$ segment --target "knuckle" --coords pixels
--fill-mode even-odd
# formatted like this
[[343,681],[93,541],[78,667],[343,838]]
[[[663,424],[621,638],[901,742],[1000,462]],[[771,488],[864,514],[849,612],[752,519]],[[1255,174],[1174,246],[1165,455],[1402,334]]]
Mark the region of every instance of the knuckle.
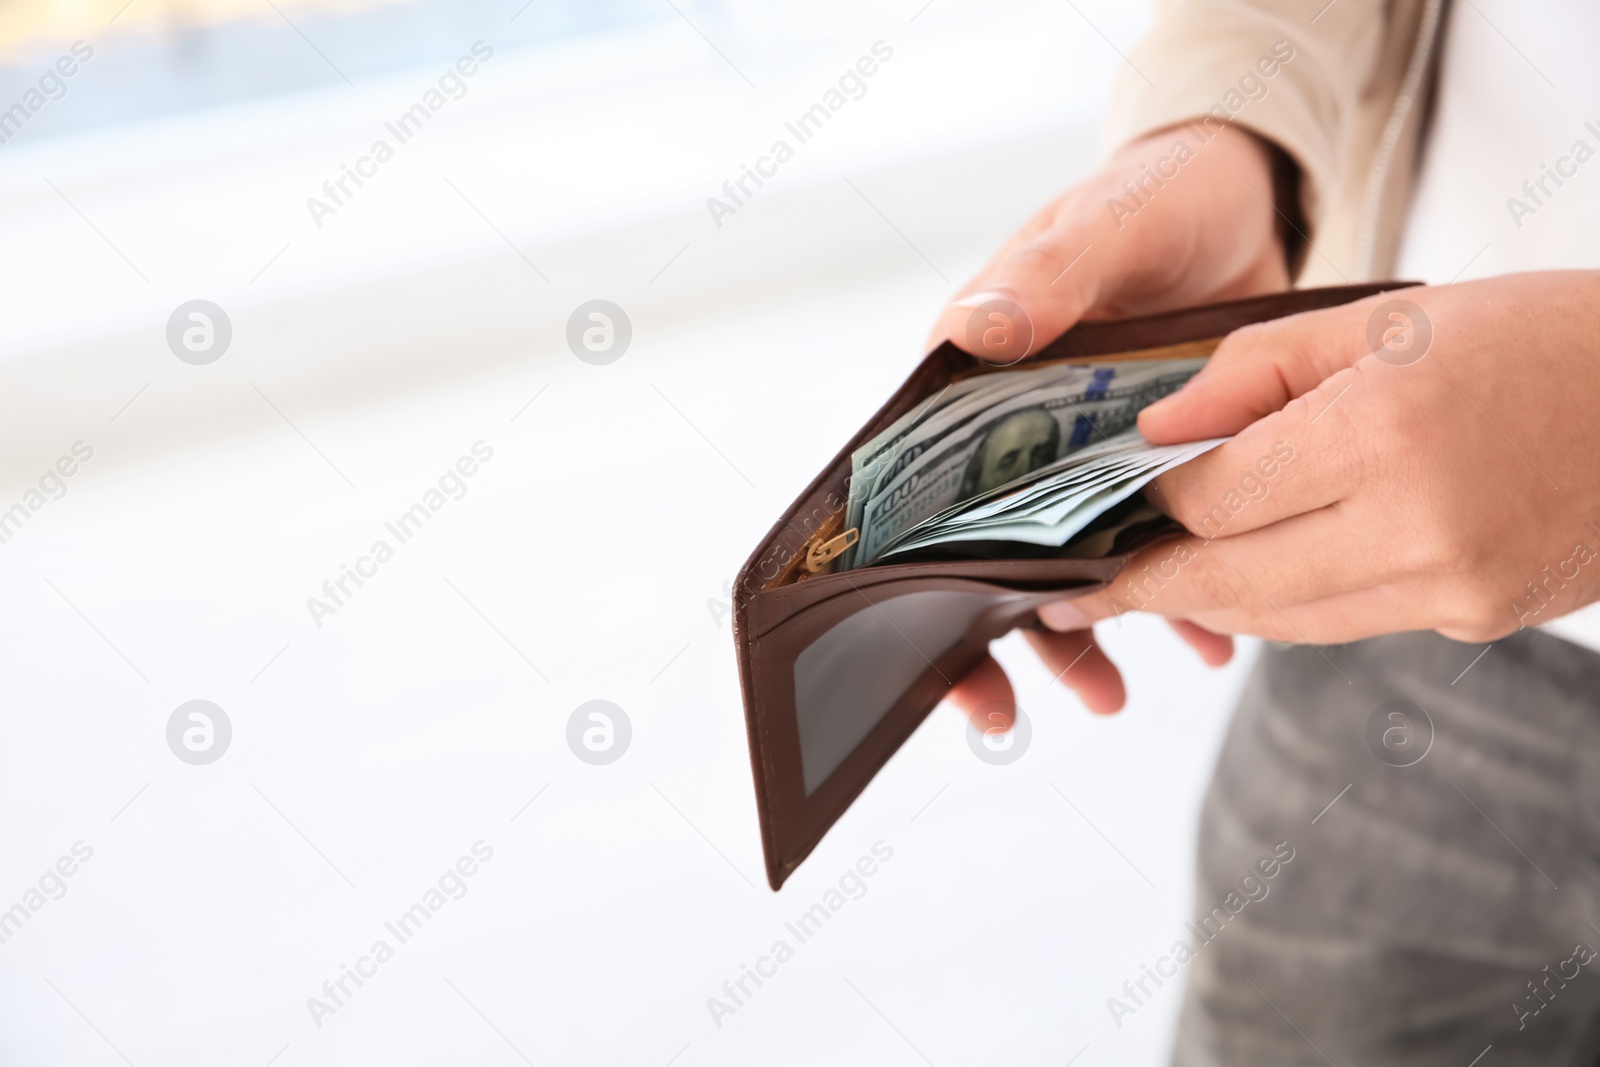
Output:
[[1047,231],[1024,244],[1013,253],[1007,265],[1007,271],[1013,278],[1044,279],[1046,284],[1055,279],[1067,264],[1062,248],[1052,232]]
[[[1301,392],[1298,400],[1303,401],[1302,411],[1308,420],[1317,422],[1337,431],[1342,437],[1344,431],[1356,417],[1351,413],[1355,406],[1346,393],[1358,387],[1359,373],[1353,368],[1343,368],[1322,379],[1312,387]],[[1370,402],[1373,398],[1364,395],[1363,400]]]
[[1212,364],[1220,366],[1248,358],[1249,354],[1262,346],[1272,325],[1271,321],[1247,324],[1234,330],[1223,338],[1214,351],[1211,358]]
[[1386,550],[1387,563],[1394,577],[1442,577],[1452,569],[1455,534],[1449,523],[1442,521],[1430,504],[1418,504],[1409,516],[1395,516],[1395,524],[1390,530],[1389,545]]
[[1375,462],[1381,459],[1392,469],[1407,466],[1435,444],[1438,432],[1425,406],[1416,403],[1415,398],[1388,387],[1386,383],[1374,383],[1376,387],[1368,390],[1360,420],[1361,426],[1373,428],[1372,441],[1377,447],[1369,449],[1369,455]]
[[1514,621],[1505,620],[1493,622],[1486,621],[1469,624],[1445,626],[1439,628],[1438,632],[1449,639],[1468,644],[1485,644],[1494,642],[1515,632],[1519,628]]
[[1488,589],[1474,582],[1446,580],[1442,591],[1436,593],[1434,602],[1442,627],[1467,635],[1469,640],[1503,624],[1507,601],[1502,597],[1491,595]]
[[1303,638],[1272,612],[1252,612],[1235,610],[1197,614],[1192,620],[1215,633],[1237,636],[1247,635],[1282,644],[1303,644]]
[[1248,342],[1254,346],[1277,349],[1298,347],[1306,333],[1300,321],[1294,316],[1264,320],[1247,327],[1240,331]]
[[1207,537],[1206,520],[1214,509],[1203,493],[1190,488],[1179,486],[1163,485],[1156,495],[1161,509],[1193,535],[1203,538]]
[[1247,607],[1248,589],[1232,569],[1218,563],[1212,558],[1198,558],[1185,575],[1188,598],[1195,604],[1211,609],[1234,609]]
[[1509,610],[1510,599],[1497,594],[1485,586],[1474,584],[1467,587],[1459,601],[1459,620],[1475,633],[1479,635],[1501,631],[1509,625],[1511,629],[1515,629],[1514,617]]
[[1490,546],[1460,521],[1453,509],[1433,503],[1421,507],[1412,527],[1410,546],[1403,556],[1412,573],[1449,579],[1451,591],[1448,595],[1454,602],[1471,605],[1482,599],[1481,586],[1473,579],[1484,572],[1490,560]]
[[1335,373],[1308,396],[1307,415],[1318,423],[1319,441],[1334,450],[1340,463],[1348,465],[1363,483],[1408,476],[1434,432],[1429,421],[1409,400],[1392,389],[1372,386],[1358,366]]

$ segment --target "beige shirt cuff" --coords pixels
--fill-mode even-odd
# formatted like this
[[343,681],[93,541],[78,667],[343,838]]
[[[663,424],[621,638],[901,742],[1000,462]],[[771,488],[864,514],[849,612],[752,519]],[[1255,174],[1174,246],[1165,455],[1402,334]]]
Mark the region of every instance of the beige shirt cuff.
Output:
[[[1132,51],[1117,80],[1101,143],[1105,156],[1150,132],[1194,121],[1205,130],[1236,124],[1278,145],[1300,167],[1300,208],[1314,234],[1335,185],[1340,132],[1354,100],[1341,100],[1333,87],[1361,81],[1358,73],[1346,71],[1340,77],[1328,68],[1342,53],[1348,61],[1353,41],[1308,43],[1304,32],[1250,4],[1216,2],[1184,5],[1161,16],[1154,31]],[[1171,130],[1172,139],[1195,142],[1201,137],[1193,128]]]

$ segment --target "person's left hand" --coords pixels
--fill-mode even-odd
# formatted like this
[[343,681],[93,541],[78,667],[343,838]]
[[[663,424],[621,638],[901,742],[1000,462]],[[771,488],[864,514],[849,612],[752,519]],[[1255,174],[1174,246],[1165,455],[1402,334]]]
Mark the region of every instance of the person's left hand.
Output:
[[1600,272],[1547,272],[1499,277],[1456,285],[1398,290],[1334,309],[1298,315],[1239,330],[1225,340],[1203,372],[1178,393],[1141,413],[1140,428],[1152,443],[1168,443],[1237,434],[1231,441],[1156,480],[1150,496],[1191,534],[1147,548],[1102,592],[1046,605],[1038,613],[1047,627],[1069,631],[1134,609],[1186,620],[1219,634],[1251,634],[1287,643],[1339,643],[1400,631],[1432,629],[1460,641],[1487,642],[1587,605],[1600,597]]

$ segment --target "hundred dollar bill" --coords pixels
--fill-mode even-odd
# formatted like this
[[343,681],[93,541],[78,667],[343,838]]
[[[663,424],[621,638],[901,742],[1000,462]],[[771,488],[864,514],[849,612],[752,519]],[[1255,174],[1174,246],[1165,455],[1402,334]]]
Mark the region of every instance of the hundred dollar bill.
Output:
[[[1080,365],[1055,366],[1028,371],[1000,372],[973,376],[953,383],[913,409],[852,454],[852,469],[844,529],[859,528],[863,507],[878,485],[895,475],[944,434],[1002,400],[1047,383],[1063,384],[1074,378],[1086,378],[1087,367]],[[843,559],[842,570],[852,567],[856,549],[852,547]],[[1081,390],[1084,386],[1066,385]]]
[[[962,541],[1010,541],[1046,546],[1061,546],[1099,517],[1166,471],[1187,462],[1223,443],[1225,438],[1165,446],[1153,446],[1140,442],[1136,449],[1140,459],[1133,463],[1123,462],[1119,471],[1100,479],[1063,487],[1054,494],[1046,493],[1042,504],[1036,499],[1025,514],[1001,514],[975,521],[964,521],[959,513],[939,523],[926,523],[913,528],[884,551],[883,556]],[[1059,475],[1045,480],[1050,483],[1064,476]]]
[[899,533],[880,549],[880,557],[894,552],[914,539],[918,541],[952,529],[980,529],[1030,520],[1076,494],[1086,497],[1106,485],[1133,474],[1151,463],[1147,447],[1136,429],[1129,429],[1098,446],[1089,446],[1035,472],[1027,478],[955,504]]
[[[866,502],[931,447],[939,443],[948,434],[1002,402],[1030,390],[1047,388],[1081,402],[1116,378],[1119,369],[1105,365],[1055,363],[1025,370],[998,371],[969,377],[953,384],[909,412],[853,454],[845,527],[861,530]],[[839,567],[846,570],[861,562],[859,545],[848,550]]]
[[1105,440],[1134,425],[1139,410],[1178,388],[1204,364],[1203,359],[1092,367],[1092,380],[1082,390],[1049,384],[1008,397],[924,444],[916,458],[889,477],[881,476],[860,509],[860,538],[852,565],[871,564],[891,541],[922,521],[958,503],[1030,475],[1087,444]]
[[[1068,365],[1027,372],[1002,372],[976,376],[950,386],[946,401],[929,409],[915,420],[903,426],[898,423],[861,450],[863,469],[873,469],[875,481],[866,488],[871,489],[897,474],[918,457],[923,450],[950,430],[997,404],[1027,391],[1054,383],[1080,393],[1088,386],[1085,367]],[[968,387],[963,391],[955,391],[962,386]]]
[[853,452],[845,529],[859,528],[860,510],[869,495],[878,475],[892,459],[901,443],[920,426],[939,413],[972,394],[993,390],[996,385],[991,376],[974,376],[948,385],[938,393],[917,405],[866,444]]

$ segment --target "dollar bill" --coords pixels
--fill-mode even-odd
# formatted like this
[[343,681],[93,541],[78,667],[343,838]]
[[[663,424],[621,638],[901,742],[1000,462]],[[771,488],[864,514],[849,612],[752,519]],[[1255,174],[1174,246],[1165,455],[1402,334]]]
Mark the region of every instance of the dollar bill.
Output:
[[948,384],[944,389],[914,407],[865,445],[853,452],[845,529],[859,528],[861,508],[869,496],[878,476],[900,453],[902,443],[920,426],[958,402],[975,393],[993,392],[997,384],[990,376],[979,375]]
[[1162,473],[1191,460],[1224,442],[1225,438],[1165,446],[1151,446],[1134,429],[1123,435],[1127,447],[1119,456],[1096,459],[1075,469],[1061,470],[985,506],[981,516],[958,507],[933,522],[921,523],[884,548],[880,556],[891,559],[897,553],[964,541],[1011,541],[1046,546],[1063,546],[1099,516],[1122,502]]
[[1060,369],[1052,380],[1031,379],[1020,391],[968,394],[966,406],[912,425],[888,453],[880,450],[872,457],[881,464],[883,455],[895,455],[893,465],[876,467],[870,494],[853,482],[852,497],[860,496],[851,512],[861,537],[847,566],[872,564],[889,544],[923,522],[957,504],[1020,480],[1036,480],[1036,473],[1087,445],[1105,442],[1133,425],[1140,409],[1180,387],[1205,362],[1201,360],[1077,366]]
[[[1052,383],[1070,388],[1084,388],[1067,383],[1074,378],[1087,378],[1088,368],[1081,365],[1058,365],[1024,372],[1007,372],[976,375],[953,383],[921,403],[852,454],[852,470],[844,529],[860,528],[863,508],[875,489],[914,461],[924,450],[947,433],[1006,398]],[[854,564],[857,548],[851,548],[841,564],[846,569]]]

